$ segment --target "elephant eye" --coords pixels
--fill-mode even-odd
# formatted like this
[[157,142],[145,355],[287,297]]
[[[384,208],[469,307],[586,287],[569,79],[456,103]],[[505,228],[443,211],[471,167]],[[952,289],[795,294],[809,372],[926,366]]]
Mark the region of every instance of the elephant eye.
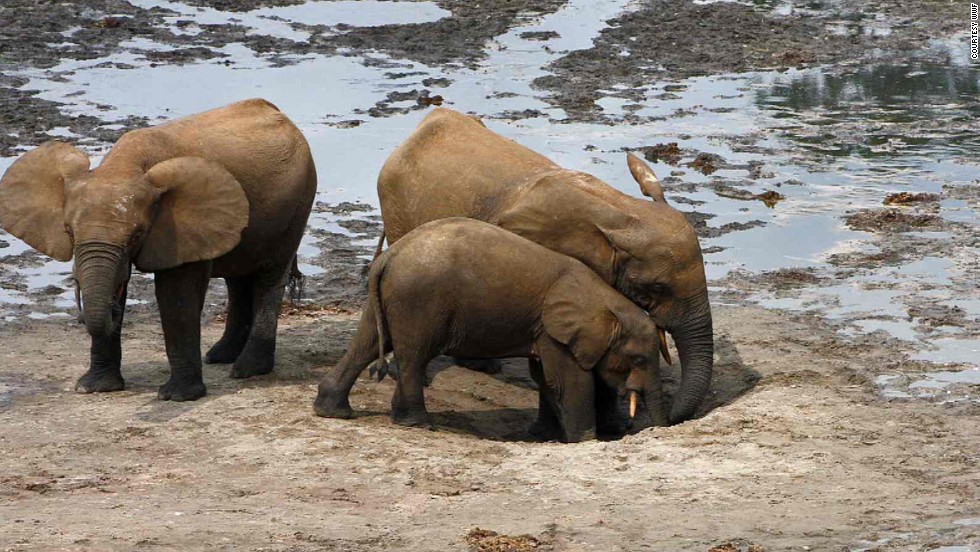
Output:
[[669,289],[664,284],[650,284],[652,285],[645,286],[638,292],[642,297],[641,299],[644,304],[652,307],[659,303],[664,298],[669,294]]
[[634,366],[639,367],[645,366],[646,364],[646,357],[638,355],[633,357],[632,361],[633,361]]

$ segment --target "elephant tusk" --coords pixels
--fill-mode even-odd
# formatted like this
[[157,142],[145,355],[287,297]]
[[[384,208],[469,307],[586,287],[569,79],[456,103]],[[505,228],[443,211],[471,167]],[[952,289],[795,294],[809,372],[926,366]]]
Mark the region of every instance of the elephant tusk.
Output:
[[660,352],[664,359],[668,365],[672,364],[671,356],[669,350],[667,343],[666,334],[665,330],[658,326],[657,328],[659,336],[659,344]]
[[74,279],[75,288],[74,292],[77,311],[77,320],[79,324],[84,323],[84,318],[81,295],[80,285],[77,279]]
[[631,419],[635,417],[638,401],[638,393],[633,390],[630,391],[629,408],[629,415]]

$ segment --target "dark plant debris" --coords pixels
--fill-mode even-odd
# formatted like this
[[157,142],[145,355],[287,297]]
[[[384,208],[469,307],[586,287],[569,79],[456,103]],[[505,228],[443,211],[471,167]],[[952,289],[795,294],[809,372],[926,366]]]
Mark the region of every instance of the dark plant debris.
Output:
[[928,193],[924,192],[920,193],[898,192],[887,196],[883,202],[884,205],[905,205],[917,203],[929,203],[938,202],[940,198],[939,194]]
[[474,528],[463,538],[473,552],[530,552],[538,549],[543,543],[531,535],[510,536],[500,534],[494,531],[478,528]]

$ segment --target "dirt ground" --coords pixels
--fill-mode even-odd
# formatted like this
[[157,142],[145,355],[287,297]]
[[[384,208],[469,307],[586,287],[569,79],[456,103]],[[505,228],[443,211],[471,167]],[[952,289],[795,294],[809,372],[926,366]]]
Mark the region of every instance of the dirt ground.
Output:
[[[311,405],[319,375],[340,358],[357,322],[355,313],[307,311],[283,317],[277,373],[248,382],[228,379],[226,366],[205,367],[209,396],[194,403],[160,402],[155,393],[168,371],[156,316],[140,315],[124,329],[126,392],[82,396],[71,391],[75,378],[84,371],[87,337],[82,327],[60,321],[37,324],[5,336],[0,383],[13,394],[0,413],[0,518],[5,519],[0,545],[5,550],[124,550],[147,549],[304,551],[337,550],[479,550],[465,539],[474,528],[535,537],[541,550],[706,550],[729,543],[741,550],[853,550],[866,541],[873,550],[927,550],[939,545],[980,542],[980,408],[882,400],[870,381],[876,367],[895,362],[891,352],[875,343],[844,343],[817,320],[716,301],[717,373],[704,417],[675,427],[652,429],[615,441],[568,445],[533,442],[524,429],[533,420],[536,396],[519,362],[495,377],[437,363],[426,399],[438,426],[434,431],[396,427],[387,418],[392,383],[360,380],[351,399],[357,415],[349,421],[314,418]],[[204,334],[208,343],[217,339],[221,326],[211,323]]]
[[[363,269],[372,247],[323,229],[313,229],[321,272],[307,278],[305,301],[282,316],[275,373],[248,381],[231,380],[226,366],[205,366],[208,396],[194,403],[158,402],[155,389],[167,379],[168,369],[150,278],[134,278],[123,333],[125,391],[101,395],[76,395],[73,382],[87,369],[88,334],[68,317],[0,323],[0,550],[446,551],[511,552],[554,551],[980,551],[980,402],[887,397],[876,377],[949,369],[907,358],[908,344],[879,333],[847,337],[818,310],[796,314],[757,307],[746,296],[763,289],[781,295],[828,284],[850,272],[893,266],[950,251],[975,269],[976,226],[938,218],[934,201],[909,206],[866,209],[847,214],[844,225],[879,235],[879,253],[842,251],[828,260],[833,269],[735,273],[712,284],[717,371],[700,417],[675,427],[651,429],[619,439],[569,445],[537,442],[527,432],[538,402],[523,363],[510,362],[495,376],[464,370],[442,358],[431,366],[427,402],[437,424],[434,431],[397,427],[387,418],[393,383],[362,380],[354,387],[352,420],[317,419],[311,409],[319,377],[340,359],[355,329],[364,292]],[[535,85],[572,120],[619,124],[594,104],[601,90],[614,86],[628,100],[653,81],[726,71],[855,62],[876,48],[900,50],[958,30],[959,9],[946,2],[797,2],[793,15],[778,19],[729,1],[701,6],[682,0],[645,0],[601,32],[593,47],[561,57]],[[123,41],[145,37],[178,48],[169,52],[146,52],[157,63],[178,65],[216,56],[215,48],[239,42],[256,51],[275,55],[383,53],[436,66],[469,66],[484,55],[484,45],[523,17],[556,11],[565,3],[557,0],[437,1],[453,15],[435,22],[354,29],[335,35],[314,27],[307,43],[249,33],[241,24],[209,25],[198,34],[176,34],[161,24],[163,10],[136,8],[121,0],[50,2],[11,0],[0,5],[0,65],[49,69],[61,60],[105,57]],[[58,105],[23,89],[25,80],[0,74],[0,155],[9,156],[51,138],[52,128],[69,127],[83,146],[103,145],[150,121],[137,117],[119,121],[65,114]],[[917,315],[927,324],[976,332],[980,322],[924,296]],[[861,22],[879,12],[898,22],[887,36],[824,33],[828,21]],[[0,288],[27,289],[22,269],[40,266],[39,256],[30,252],[0,261]],[[205,315],[204,347],[218,340],[224,296],[216,282]],[[689,214],[703,239],[746,229],[763,221],[707,226],[712,213]],[[304,0],[192,0],[190,4],[229,9],[295,4]],[[338,223],[364,239],[378,235],[378,217],[363,216]],[[780,201],[719,182],[707,186],[720,196],[749,201]],[[63,286],[40,291],[26,312],[53,313]],[[943,189],[943,194],[977,208],[979,186]],[[394,92],[363,116],[386,117],[401,113],[387,104],[406,99]],[[366,211],[369,205],[317,205],[335,216]],[[941,122],[973,135],[975,119]],[[666,177],[669,197],[685,189],[679,179]],[[943,230],[949,238],[926,241],[920,230]],[[848,122],[819,132],[861,133]],[[75,27],[69,48],[49,49]],[[976,290],[975,275],[949,284]],[[675,365],[666,379],[669,392],[680,377]],[[674,151],[678,161],[707,153]],[[669,154],[669,148],[644,151],[648,157]],[[712,48],[720,40],[739,49]]]

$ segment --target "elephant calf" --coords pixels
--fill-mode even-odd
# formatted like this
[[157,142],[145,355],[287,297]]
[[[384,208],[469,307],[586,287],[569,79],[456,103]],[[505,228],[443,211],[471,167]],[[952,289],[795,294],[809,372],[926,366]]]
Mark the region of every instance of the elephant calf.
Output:
[[171,375],[158,392],[161,400],[194,400],[205,395],[200,348],[200,318],[209,277],[225,278],[230,296],[224,337],[208,352],[207,362],[233,363],[232,378],[268,373],[273,369],[278,313],[286,281],[307,222],[317,186],[316,172],[307,142],[293,123],[270,102],[255,98],[151,128],[129,131],[118,141],[97,169],[89,171],[89,157],[70,145],[52,140],[17,159],[0,180],[0,226],[40,251],[62,262],[75,258],[85,323],[92,340],[90,368],[75,385],[79,392],[121,391],[121,328],[131,267],[153,273]]
[[640,397],[662,426],[667,422],[658,372],[657,327],[644,311],[612,288],[585,265],[491,224],[465,218],[448,218],[424,224],[395,243],[374,262],[369,274],[369,302],[350,348],[338,365],[321,381],[314,407],[318,416],[350,418],[349,393],[358,375],[375,359],[392,349],[400,367],[392,408],[394,422],[405,425],[427,425],[429,421],[423,398],[426,365],[439,353],[468,358],[531,357],[531,374],[541,388],[538,433],[556,433],[568,443],[596,437],[595,391],[593,373],[622,395],[630,394],[632,415]]

